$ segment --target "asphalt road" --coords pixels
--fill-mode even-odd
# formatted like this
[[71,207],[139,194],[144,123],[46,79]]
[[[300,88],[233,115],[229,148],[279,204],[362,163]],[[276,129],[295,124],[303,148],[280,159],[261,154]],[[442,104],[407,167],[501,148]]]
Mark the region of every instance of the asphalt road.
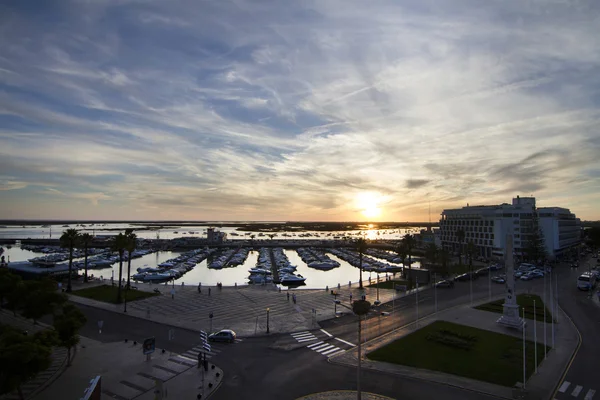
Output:
[[558,280],[559,305],[569,316],[573,321],[581,335],[582,342],[578,352],[571,365],[561,386],[565,391],[558,392],[555,398],[559,400],[568,399],[579,399],[592,400],[596,392],[600,392],[599,374],[597,368],[600,351],[600,309],[588,297],[589,293],[576,289],[576,278],[582,273],[588,270],[587,263],[592,261],[594,266],[597,260],[588,258],[580,262],[580,268],[572,269],[565,266],[557,270]]
[[[250,399],[263,398],[294,399],[311,393],[332,390],[356,390],[356,369],[328,363],[326,357],[303,347],[293,350],[280,350],[271,348],[272,343],[278,339],[278,335],[260,338],[244,338],[242,342],[229,345],[219,345],[220,351],[212,360],[226,372],[222,387],[214,395],[214,399]],[[126,339],[139,341],[154,335],[157,341],[157,348],[164,348],[168,351],[183,353],[199,343],[198,334],[187,330],[87,306],[79,306],[89,320],[82,331],[82,335],[105,342],[120,341]],[[464,389],[450,387],[410,378],[400,377],[374,371],[363,370],[362,389],[396,398],[411,399],[436,398],[453,399],[482,399],[486,396]],[[380,317],[380,311],[374,312],[362,328],[368,339],[395,328],[411,322],[416,318],[416,295],[398,297],[394,304],[394,311],[390,316]],[[457,282],[453,288],[422,291],[419,295],[419,317],[434,312],[436,295],[438,311],[470,301],[470,282]],[[328,332],[356,344],[356,317],[349,315],[321,323]],[[473,283],[473,300],[487,299],[490,286],[487,277],[481,277]],[[505,285],[491,283],[492,295],[503,294]],[[530,282],[518,282],[519,287],[541,285],[539,280]],[[175,340],[168,341],[168,329],[175,329]],[[381,310],[391,312],[392,308],[390,304],[381,306]],[[98,328],[97,321],[103,321],[102,334]]]

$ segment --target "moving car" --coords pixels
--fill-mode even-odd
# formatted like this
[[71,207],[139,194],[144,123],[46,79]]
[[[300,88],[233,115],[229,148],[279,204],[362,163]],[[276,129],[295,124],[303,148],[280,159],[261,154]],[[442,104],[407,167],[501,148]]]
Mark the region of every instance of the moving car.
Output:
[[468,281],[472,279],[473,280],[477,279],[477,275],[474,273],[466,273],[459,275],[454,278],[455,281]]
[[585,273],[578,277],[577,282],[577,288],[580,290],[591,290],[595,286],[596,280],[595,275],[593,275],[589,273]]
[[227,342],[231,343],[235,342],[236,337],[236,333],[232,330],[228,329],[224,329],[220,331],[212,334],[208,336],[209,341],[214,342]]
[[435,285],[436,288],[449,288],[454,287],[454,282],[449,280],[444,280],[437,282]]
[[506,282],[505,278],[504,278],[500,276],[495,276],[491,278],[491,280],[492,282],[500,284],[504,284]]

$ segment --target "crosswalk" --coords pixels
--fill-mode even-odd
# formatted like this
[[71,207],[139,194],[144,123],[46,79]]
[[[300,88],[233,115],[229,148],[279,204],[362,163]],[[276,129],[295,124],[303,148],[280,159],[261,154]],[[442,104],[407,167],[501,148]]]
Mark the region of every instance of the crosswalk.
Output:
[[[290,334],[295,341],[302,344],[306,343],[306,348],[324,356],[329,357],[343,353],[350,348],[355,347],[355,345],[342,339],[336,337],[322,329],[319,331],[312,332],[308,331],[295,332]],[[329,343],[329,339],[336,340],[335,344]]]
[[596,390],[590,388],[586,391],[582,385],[575,385],[577,384],[572,385],[571,382],[564,381],[559,388],[558,391],[560,393],[570,394],[570,397],[574,398],[578,398],[581,393],[585,392],[585,395],[583,396],[583,400],[593,400]]
[[[197,363],[198,359],[198,355],[202,349],[202,344],[198,344],[198,345],[181,354],[177,356],[179,362],[188,363]],[[218,347],[211,343],[211,351],[206,352],[206,359],[209,359],[215,356],[222,351]],[[235,339],[235,342],[238,343],[244,339]]]

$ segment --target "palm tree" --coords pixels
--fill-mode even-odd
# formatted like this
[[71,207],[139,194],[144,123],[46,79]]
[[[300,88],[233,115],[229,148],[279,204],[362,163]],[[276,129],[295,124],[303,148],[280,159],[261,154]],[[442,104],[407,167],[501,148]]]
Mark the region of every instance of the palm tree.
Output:
[[403,270],[402,268],[403,277],[406,278],[405,268],[405,260],[407,256],[406,248],[405,247],[403,243],[401,242],[396,246],[395,250],[399,257],[401,258],[402,262]]
[[127,239],[127,244],[125,249],[128,253],[128,261],[127,276],[127,280],[126,289],[129,290],[130,286],[130,282],[131,256],[132,252],[134,252],[136,248],[136,244],[137,237],[135,233],[133,233],[133,229],[128,229],[124,232]]
[[90,234],[88,233],[84,233],[80,235],[79,242],[79,246],[83,247],[84,251],[84,258],[85,256],[84,263],[85,272],[84,275],[84,282],[88,282],[88,250],[89,246],[93,240],[94,237]]
[[439,251],[439,260],[441,264],[443,272],[443,276],[448,275],[449,270],[449,266],[448,265],[450,261],[450,254],[448,250],[442,247]]
[[72,287],[71,283],[72,279],[72,269],[73,249],[77,246],[79,239],[79,232],[75,229],[72,228],[65,231],[60,238],[60,246],[69,249],[69,261],[68,278],[68,282],[66,291],[70,293],[72,291]]
[[123,233],[119,233],[115,238],[113,244],[113,250],[119,252],[119,276],[117,294],[117,303],[121,303],[122,299],[121,294],[122,285],[121,287],[122,276],[123,258],[124,252],[128,244],[128,239]]
[[459,251],[459,265],[463,266],[462,265],[462,257],[461,259],[462,251],[462,244],[464,243],[465,237],[465,231],[462,229],[458,229],[456,232],[457,241],[459,242],[458,253]]
[[361,289],[363,288],[362,275],[362,267],[363,253],[365,252],[368,247],[367,242],[365,238],[360,238],[356,240],[355,245],[356,249],[359,253],[359,288]]
[[439,250],[435,243],[429,243],[426,248],[425,250],[425,254],[428,261],[431,264],[432,268],[438,259],[439,255]]
[[[415,246],[416,242],[414,236],[410,234],[406,234],[402,239],[402,243],[406,251],[408,258],[409,275],[409,280],[412,282],[412,273],[410,272],[412,268],[412,251]],[[412,283],[411,285],[412,288]]]

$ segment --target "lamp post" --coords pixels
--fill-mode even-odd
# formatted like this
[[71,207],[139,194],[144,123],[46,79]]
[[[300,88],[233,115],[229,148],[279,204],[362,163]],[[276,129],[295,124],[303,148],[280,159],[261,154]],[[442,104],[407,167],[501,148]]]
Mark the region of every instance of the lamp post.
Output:
[[267,323],[267,334],[270,333],[269,318],[270,308],[268,308],[266,309]]
[[360,384],[361,372],[361,359],[362,355],[361,336],[361,320],[362,316],[367,314],[369,310],[371,305],[368,301],[362,300],[358,300],[353,303],[353,311],[358,317],[358,353],[357,376],[357,400],[361,400],[361,388]]

